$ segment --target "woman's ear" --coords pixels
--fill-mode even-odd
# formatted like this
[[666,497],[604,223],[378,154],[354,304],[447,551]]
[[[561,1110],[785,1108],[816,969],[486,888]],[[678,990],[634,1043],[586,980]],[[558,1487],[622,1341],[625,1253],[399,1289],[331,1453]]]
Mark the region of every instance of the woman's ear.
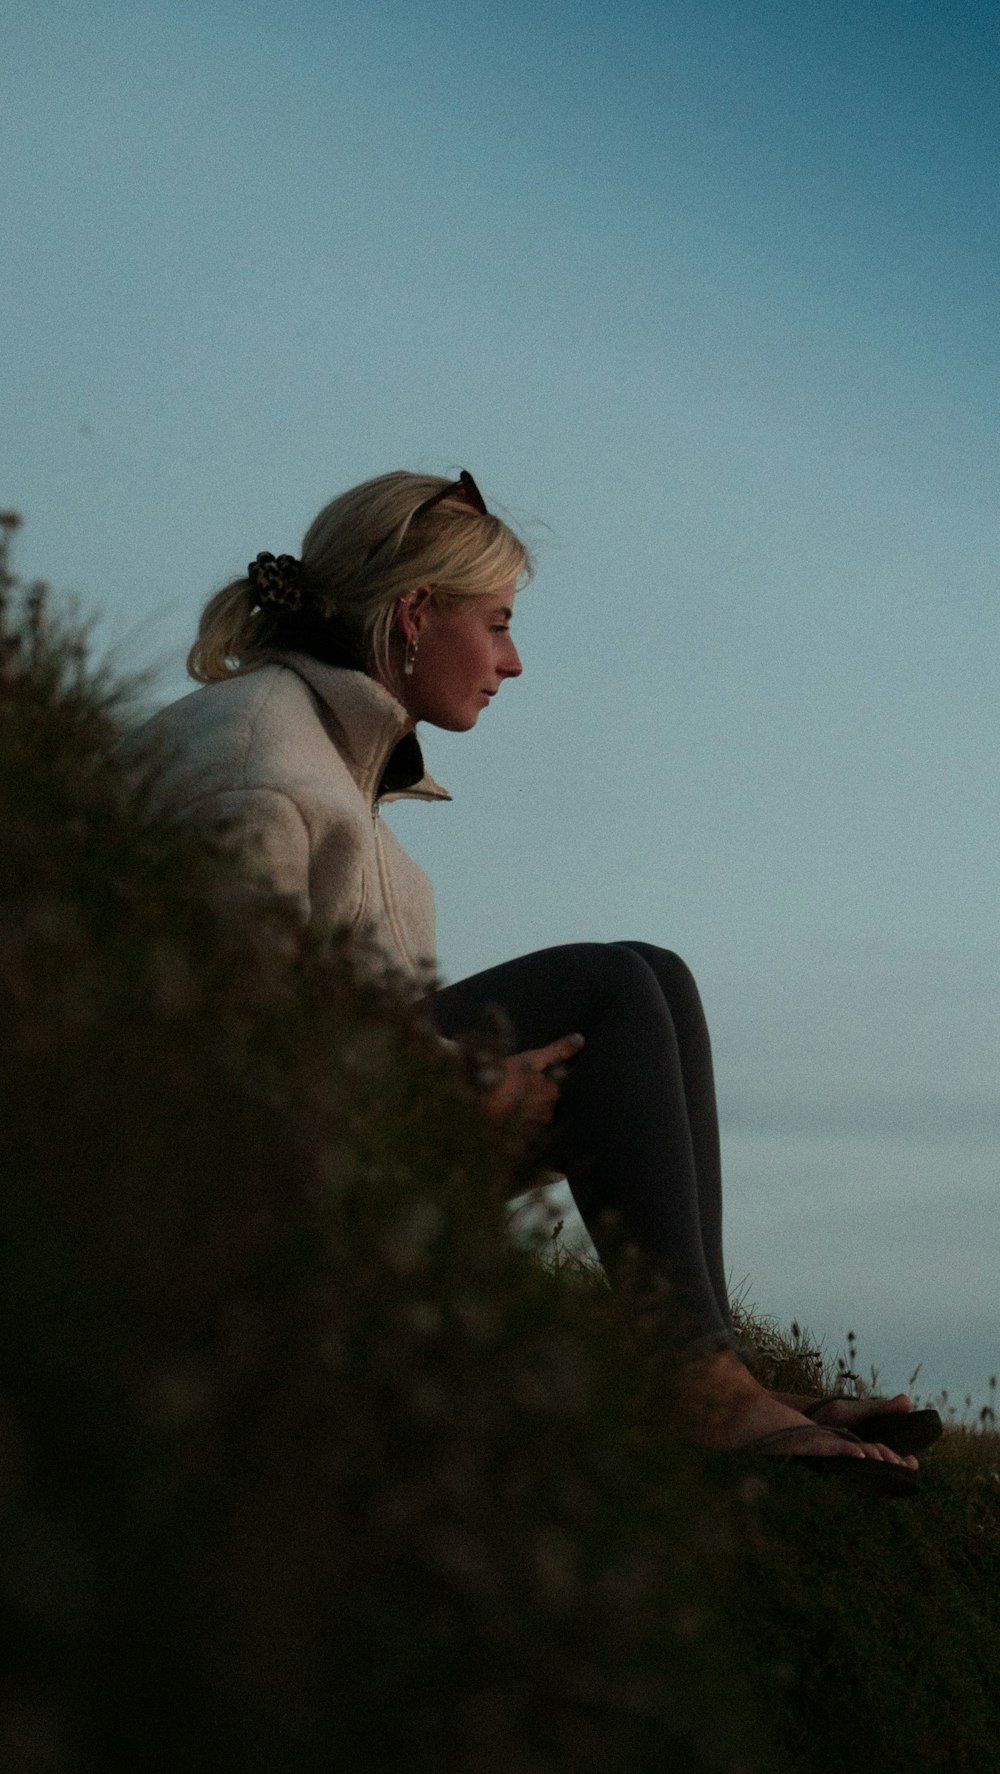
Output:
[[427,585],[405,592],[400,598],[397,605],[396,624],[404,639],[408,644],[417,640],[426,622],[432,594],[431,586]]

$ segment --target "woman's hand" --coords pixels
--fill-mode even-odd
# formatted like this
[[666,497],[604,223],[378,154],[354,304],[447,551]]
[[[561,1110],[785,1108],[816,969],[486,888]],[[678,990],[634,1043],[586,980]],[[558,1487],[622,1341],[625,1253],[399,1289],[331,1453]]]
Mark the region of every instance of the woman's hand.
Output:
[[483,1095],[482,1103],[487,1115],[496,1120],[516,1119],[531,1125],[544,1125],[552,1121],[566,1063],[579,1053],[584,1044],[584,1036],[576,1033],[559,1039],[541,1048],[515,1055],[500,1062],[502,1074],[499,1082]]

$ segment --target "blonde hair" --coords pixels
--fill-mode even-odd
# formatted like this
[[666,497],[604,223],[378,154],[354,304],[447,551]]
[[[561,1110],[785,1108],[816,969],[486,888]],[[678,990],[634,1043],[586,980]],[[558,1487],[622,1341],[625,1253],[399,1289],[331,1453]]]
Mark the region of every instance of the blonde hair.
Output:
[[453,602],[490,593],[531,578],[533,566],[527,547],[497,515],[479,512],[459,493],[438,501],[431,510],[415,516],[421,504],[450,484],[442,477],[394,471],[349,489],[322,509],[304,536],[298,584],[302,599],[301,619],[260,601],[248,577],[235,580],[218,591],[205,606],[187,663],[190,675],[204,684],[258,668],[285,646],[293,647],[295,626],[310,627],[315,636],[326,628],[359,667],[391,684],[395,671],[391,646],[397,604],[404,592],[429,584],[436,602]]

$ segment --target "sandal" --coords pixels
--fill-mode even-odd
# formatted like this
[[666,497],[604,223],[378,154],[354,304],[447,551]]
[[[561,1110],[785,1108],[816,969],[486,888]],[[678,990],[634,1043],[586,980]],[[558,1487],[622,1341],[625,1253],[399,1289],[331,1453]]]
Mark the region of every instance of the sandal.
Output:
[[[900,1454],[916,1454],[927,1448],[939,1439],[943,1431],[942,1418],[937,1410],[928,1408],[918,1410],[895,1412],[875,1412],[857,1420],[858,1428],[863,1429],[865,1441],[881,1443]],[[816,1400],[807,1407],[798,1407],[803,1415],[814,1420],[819,1410],[827,1405],[844,1402],[864,1402],[860,1400],[845,1400],[842,1395],[830,1395]],[[821,1423],[822,1428],[832,1427]]]
[[[919,1489],[919,1478],[913,1470],[880,1460],[868,1459],[842,1458],[832,1455],[797,1455],[790,1452],[786,1459],[804,1466],[822,1476],[833,1478],[869,1495],[885,1497],[907,1497],[915,1495]],[[815,1435],[817,1426],[825,1433],[858,1445],[864,1445],[859,1436],[848,1430],[821,1425],[804,1425],[793,1426],[763,1436],[736,1452],[742,1455],[755,1455],[788,1439],[806,1434]],[[753,1462],[759,1471],[766,1463]]]

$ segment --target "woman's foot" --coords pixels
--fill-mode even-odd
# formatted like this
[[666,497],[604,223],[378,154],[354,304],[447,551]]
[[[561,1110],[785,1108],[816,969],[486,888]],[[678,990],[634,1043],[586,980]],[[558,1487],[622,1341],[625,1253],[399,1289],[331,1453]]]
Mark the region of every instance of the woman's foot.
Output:
[[873,1397],[858,1399],[836,1397],[820,1399],[776,1392],[779,1402],[799,1411],[811,1421],[857,1434],[870,1443],[886,1445],[902,1454],[915,1454],[932,1446],[944,1432],[940,1413],[932,1408],[914,1409],[907,1395],[898,1394],[888,1399]]
[[808,1413],[810,1421],[834,1427],[847,1429],[862,1435],[865,1418],[893,1414],[904,1415],[912,1411],[912,1402],[907,1395],[898,1394],[889,1399],[872,1397],[862,1398],[830,1398],[817,1410],[812,1409],[818,1401],[813,1396],[774,1392],[770,1395],[781,1404],[802,1414]]
[[[915,1470],[918,1463],[913,1456],[902,1457],[884,1444],[855,1442],[825,1432],[822,1424],[812,1422],[781,1396],[770,1392],[755,1381],[733,1351],[725,1350],[687,1360],[677,1367],[670,1388],[671,1418],[678,1432],[697,1446],[728,1451],[753,1448],[755,1444],[786,1430],[800,1432],[761,1450],[779,1457],[814,1456],[882,1461]],[[851,1428],[849,1423],[831,1423],[828,1427]],[[837,1401],[837,1408],[852,1401]]]

